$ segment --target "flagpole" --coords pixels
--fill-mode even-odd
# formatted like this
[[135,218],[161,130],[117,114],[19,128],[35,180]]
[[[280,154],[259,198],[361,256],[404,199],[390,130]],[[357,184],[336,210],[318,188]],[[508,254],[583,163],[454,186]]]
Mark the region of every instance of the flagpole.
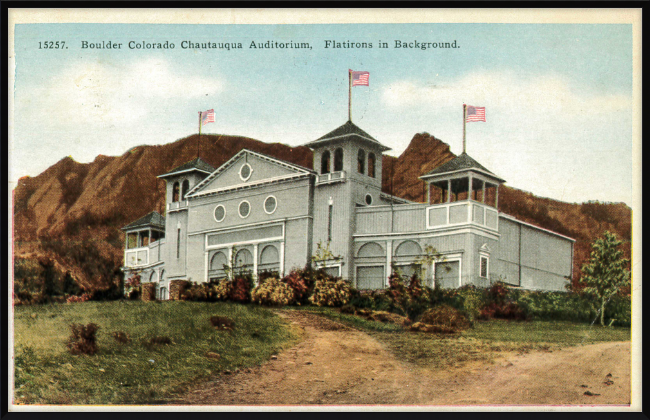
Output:
[[463,104],[463,153],[466,153],[466,108],[466,104]]
[[201,116],[202,112],[198,111],[199,117],[199,135],[197,143],[197,158],[200,157],[200,147],[201,129],[202,126],[201,121]]
[[351,71],[350,69],[348,73],[349,75],[349,93],[348,112],[348,118],[350,122],[351,120],[351,89],[352,85],[351,76]]

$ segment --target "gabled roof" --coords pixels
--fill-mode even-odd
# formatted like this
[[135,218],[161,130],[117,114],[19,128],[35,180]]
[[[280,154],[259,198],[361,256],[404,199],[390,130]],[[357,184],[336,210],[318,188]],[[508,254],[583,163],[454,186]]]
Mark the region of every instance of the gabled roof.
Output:
[[390,148],[383,145],[378,141],[366,132],[350,121],[348,120],[346,123],[321,137],[304,145],[313,148],[325,144],[332,141],[350,139],[355,138],[372,143],[380,147],[382,151],[392,150]]
[[177,174],[195,171],[200,172],[207,174],[211,173],[216,169],[203,160],[199,156],[197,158],[189,162],[183,164],[173,169],[169,172],[165,174],[158,176],[158,178],[163,178]]
[[249,154],[292,170],[298,174],[307,175],[317,173],[312,170],[283,160],[272,157],[246,149],[242,149],[217,169],[212,172],[209,176],[204,179],[188,192],[185,197],[187,198],[191,197],[223,172],[233,165],[240,157],[247,153]]
[[472,170],[483,173],[502,182],[506,181],[497,176],[474,159],[464,152],[462,154],[451,160],[437,167],[420,177],[422,179],[431,178],[439,175],[463,171]]
[[123,230],[129,230],[138,228],[143,227],[155,227],[165,229],[165,217],[159,213],[155,211],[153,211],[137,220],[121,228]]

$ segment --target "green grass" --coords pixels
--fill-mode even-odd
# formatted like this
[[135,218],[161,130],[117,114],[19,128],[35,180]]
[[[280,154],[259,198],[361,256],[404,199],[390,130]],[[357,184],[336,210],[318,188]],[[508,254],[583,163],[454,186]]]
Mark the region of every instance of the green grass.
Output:
[[[15,403],[34,404],[155,404],[161,402],[193,380],[226,370],[232,370],[261,364],[278,351],[296,341],[298,336],[278,317],[269,311],[255,306],[224,303],[167,302],[159,303],[146,303],[138,301],[116,301],[15,307]],[[70,333],[70,323],[99,324],[97,339],[99,351],[96,355],[71,355],[65,345]],[[232,332],[215,330],[208,319],[213,315],[227,316],[235,321],[236,327]],[[174,341],[172,345],[149,345],[144,342],[153,336],[168,336]],[[132,340],[126,344],[118,344],[111,335],[112,331],[125,331]],[[219,353],[220,359],[211,359],[204,356],[208,352]]]
[[588,344],[605,341],[630,341],[630,329],[625,327],[602,327],[595,325],[562,321],[538,321],[522,322],[495,320],[474,323],[474,327],[456,335],[443,335],[409,331],[402,326],[374,321],[369,321],[361,317],[340,313],[337,309],[325,308],[307,307],[302,309],[343,323],[366,332],[384,344],[392,354],[400,360],[431,368],[443,368],[454,367],[474,362],[491,363],[500,354],[507,352],[525,353],[534,350],[546,351],[572,345]]

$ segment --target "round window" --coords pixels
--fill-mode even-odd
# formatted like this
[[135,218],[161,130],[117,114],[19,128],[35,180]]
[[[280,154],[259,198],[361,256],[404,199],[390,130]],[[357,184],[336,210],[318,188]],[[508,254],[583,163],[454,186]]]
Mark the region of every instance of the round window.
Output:
[[226,213],[225,207],[223,205],[219,205],[215,208],[214,213],[214,217],[217,222],[220,222],[224,220]]
[[250,214],[250,203],[247,201],[242,201],[239,206],[239,213],[240,217],[245,218]]
[[273,214],[276,209],[277,205],[277,201],[275,197],[274,196],[271,196],[267,197],[264,203],[264,208],[266,213],[269,214]]
[[370,194],[366,194],[365,199],[365,201],[367,205],[371,205],[372,203],[372,196]]
[[250,177],[252,173],[252,169],[250,165],[246,162],[245,164],[241,166],[239,174],[240,174],[240,178],[244,181],[247,181]]

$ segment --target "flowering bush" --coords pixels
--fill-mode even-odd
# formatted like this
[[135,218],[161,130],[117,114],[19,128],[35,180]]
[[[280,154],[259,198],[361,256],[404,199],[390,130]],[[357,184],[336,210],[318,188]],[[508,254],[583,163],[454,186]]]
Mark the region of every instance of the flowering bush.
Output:
[[409,317],[409,319],[414,320],[422,314],[429,306],[429,291],[421,284],[421,280],[417,274],[413,274],[409,279],[402,276],[397,272],[393,272],[389,278],[389,287],[387,294],[391,300],[394,312],[403,314]]
[[267,305],[280,305],[278,306],[289,305],[295,303],[295,292],[289,285],[276,278],[268,278],[264,283],[256,287],[252,290],[251,297],[252,302]]
[[290,273],[282,279],[294,292],[294,298],[299,303],[307,303],[309,297],[313,291],[315,282],[318,280],[325,280],[328,276],[321,271],[312,270],[311,266],[308,266],[303,269],[292,269]]
[[528,315],[526,313],[512,296],[510,296],[508,288],[502,282],[496,282],[486,291],[487,301],[487,305],[483,307],[479,315],[479,319],[486,320],[492,318],[496,318],[520,320],[524,320],[528,319]]
[[67,303],[76,303],[85,302],[89,300],[90,300],[92,295],[89,293],[85,293],[80,296],[72,295],[73,296],[68,296],[66,300]]
[[251,295],[251,291],[254,287],[254,283],[251,274],[239,274],[232,282],[232,287],[230,295],[230,300],[235,302],[246,303],[250,302]]
[[129,298],[134,299],[138,298],[140,289],[141,281],[141,277],[140,273],[136,272],[132,274],[132,276],[127,279],[124,284],[124,295]]
[[339,307],[348,303],[351,296],[351,288],[348,283],[340,279],[336,280],[319,280],[315,282],[313,293],[309,298],[309,302],[315,305],[320,306]]
[[203,283],[199,284],[193,282],[189,286],[185,287],[181,295],[181,300],[196,301],[209,301],[209,288],[208,284]]
[[225,301],[229,299],[232,289],[232,283],[227,280],[222,280],[222,281],[211,287],[211,293],[215,299],[221,301]]

